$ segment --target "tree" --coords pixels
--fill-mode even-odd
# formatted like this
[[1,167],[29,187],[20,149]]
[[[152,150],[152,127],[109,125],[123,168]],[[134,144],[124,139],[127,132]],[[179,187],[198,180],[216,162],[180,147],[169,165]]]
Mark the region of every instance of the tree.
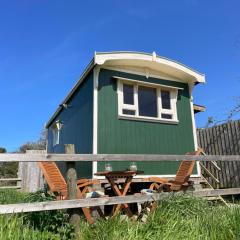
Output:
[[[17,175],[18,163],[14,163],[16,162],[12,163],[0,163],[0,178],[7,178],[16,177]],[[7,152],[6,148],[2,147],[0,147],[0,153],[5,153]],[[10,184],[7,182],[5,182],[5,184]]]
[[6,153],[7,152],[6,148],[2,147],[0,147],[0,153]]
[[35,142],[34,141],[32,142],[27,142],[22,145],[19,147],[19,151],[17,152],[26,153],[27,150],[44,150],[46,149],[46,145],[47,133],[45,129],[44,128],[41,132],[39,139]]
[[236,106],[231,109],[227,115],[228,116],[224,119],[220,120],[216,120],[216,119],[212,117],[208,117],[208,120],[204,128],[206,128],[214,126],[232,121],[233,118],[239,115],[240,111],[240,97],[237,101]]

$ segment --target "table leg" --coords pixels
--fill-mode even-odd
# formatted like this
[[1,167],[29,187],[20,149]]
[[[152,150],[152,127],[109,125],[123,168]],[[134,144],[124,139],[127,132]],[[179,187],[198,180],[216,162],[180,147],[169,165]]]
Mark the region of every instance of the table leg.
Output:
[[[113,190],[117,196],[125,196],[130,186],[133,177],[131,176],[132,177],[127,177],[125,183],[124,182],[124,187],[122,192],[120,191],[117,185],[111,177],[107,177],[108,180],[111,185]],[[129,217],[132,217],[133,215],[130,209],[129,208],[128,204],[119,204],[114,207],[113,214],[113,216],[116,216],[123,206],[125,208]]]

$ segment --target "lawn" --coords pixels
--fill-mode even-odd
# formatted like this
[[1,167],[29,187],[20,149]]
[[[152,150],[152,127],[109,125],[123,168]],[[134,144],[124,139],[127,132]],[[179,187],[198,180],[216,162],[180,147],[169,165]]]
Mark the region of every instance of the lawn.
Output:
[[[84,219],[81,222],[81,232],[78,236],[74,236],[72,227],[68,222],[68,216],[66,212],[56,211],[38,213],[24,214],[13,216],[0,216],[0,239],[18,240],[39,239],[67,239],[90,240],[114,240],[118,239],[125,240],[143,240],[164,239],[162,240],[181,239],[197,240],[206,239],[213,239],[223,240],[240,239],[240,207],[234,207],[230,208],[219,204],[213,204],[199,198],[195,198],[185,195],[182,196],[172,197],[159,203],[158,207],[154,214],[150,215],[145,223],[139,221],[133,222],[129,220],[123,220],[119,217],[109,220],[99,220],[93,226],[89,226]],[[49,200],[52,196],[46,196],[40,192],[32,194],[24,194],[13,191],[0,191],[0,203],[17,202],[23,202]]]

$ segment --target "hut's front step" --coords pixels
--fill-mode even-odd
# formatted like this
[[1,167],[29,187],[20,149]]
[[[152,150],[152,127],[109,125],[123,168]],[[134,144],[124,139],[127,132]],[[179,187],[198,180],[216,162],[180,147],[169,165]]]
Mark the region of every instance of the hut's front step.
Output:
[[199,191],[205,189],[207,184],[206,180],[201,177],[198,177],[196,178],[189,179],[195,182],[194,183],[193,187],[195,191]]

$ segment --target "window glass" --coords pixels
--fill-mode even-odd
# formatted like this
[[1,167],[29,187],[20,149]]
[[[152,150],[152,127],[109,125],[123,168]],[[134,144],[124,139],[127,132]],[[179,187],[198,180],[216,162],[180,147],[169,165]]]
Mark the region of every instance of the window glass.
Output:
[[171,92],[167,91],[162,90],[161,93],[162,107],[164,109],[171,109],[170,97],[170,93]]
[[131,115],[135,115],[135,110],[131,110],[123,109],[122,112],[122,114]]
[[157,102],[156,89],[148,87],[143,86],[139,86],[138,89],[138,96],[139,114],[140,116],[155,117],[157,117]]
[[134,105],[132,104],[134,104],[134,87],[133,85],[123,84],[123,92],[124,104]]
[[166,119],[172,119],[172,115],[170,114],[161,114],[161,118]]

